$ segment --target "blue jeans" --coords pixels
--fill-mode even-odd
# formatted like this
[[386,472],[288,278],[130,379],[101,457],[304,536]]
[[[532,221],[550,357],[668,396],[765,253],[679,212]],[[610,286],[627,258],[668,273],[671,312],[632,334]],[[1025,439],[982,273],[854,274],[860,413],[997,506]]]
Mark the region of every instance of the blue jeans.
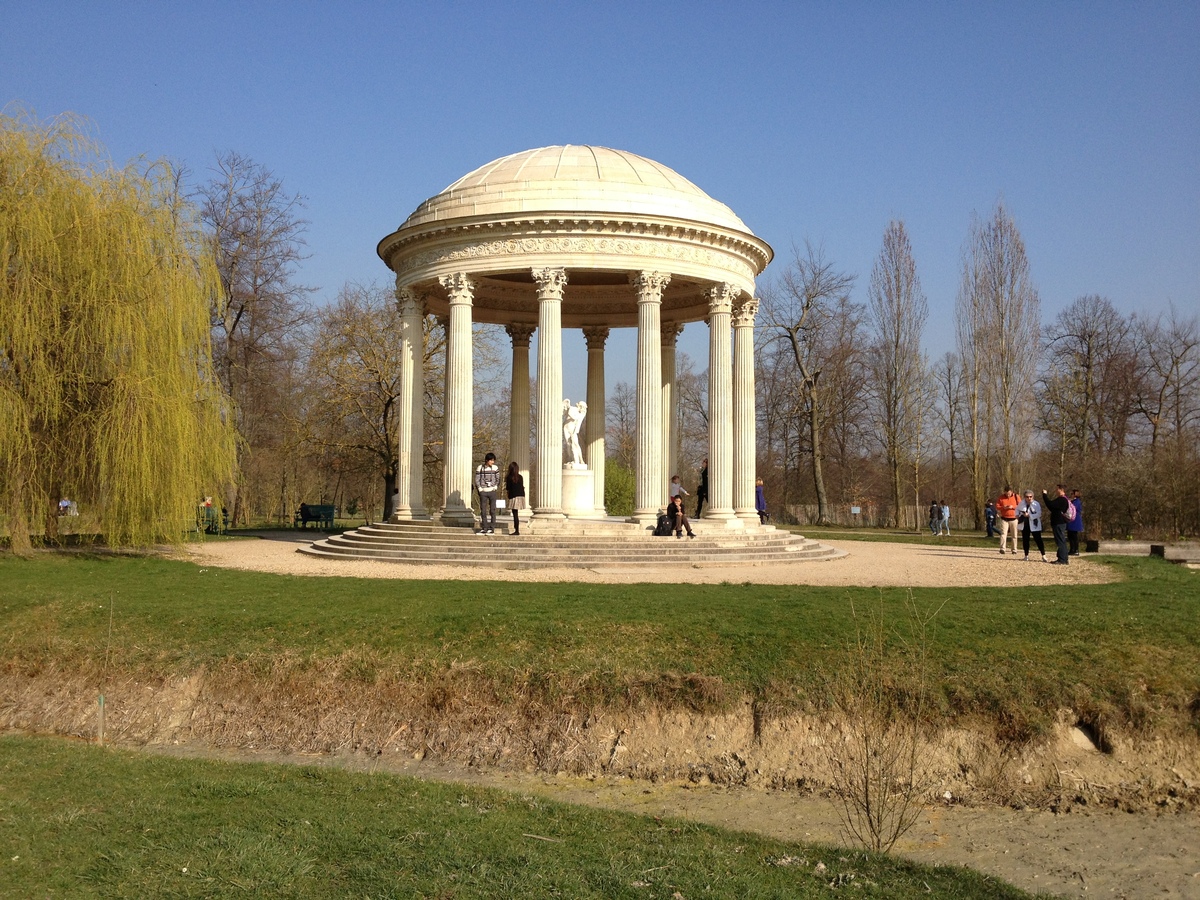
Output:
[[1057,557],[1058,562],[1064,564],[1069,564],[1068,549],[1067,524],[1054,524],[1052,528],[1056,545]]

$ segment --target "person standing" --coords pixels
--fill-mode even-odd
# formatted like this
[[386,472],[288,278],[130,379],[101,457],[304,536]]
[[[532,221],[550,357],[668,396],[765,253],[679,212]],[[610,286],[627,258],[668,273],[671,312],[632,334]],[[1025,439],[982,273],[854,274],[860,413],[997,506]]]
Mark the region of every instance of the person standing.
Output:
[[765,524],[769,517],[765,496],[765,489],[762,477],[756,479],[755,494],[755,505],[760,521],[760,525]]
[[1075,511],[1074,517],[1067,523],[1067,528],[1070,556],[1078,556],[1080,537],[1084,530],[1083,517],[1083,505],[1079,490],[1073,490],[1070,502]]
[[496,521],[496,502],[500,481],[500,471],[496,463],[495,453],[488,452],[485,457],[484,463],[477,467],[475,475],[475,488],[479,497],[481,524],[479,534],[494,534]]
[[1046,491],[1042,491],[1042,504],[1045,509],[1049,509],[1051,516],[1050,521],[1056,545],[1057,557],[1051,564],[1069,565],[1067,536],[1068,516],[1068,509],[1070,502],[1066,496],[1065,488],[1061,484],[1056,486],[1054,499],[1050,497]]
[[679,475],[672,475],[669,488],[669,500],[679,495],[688,496],[689,494],[681,483],[681,479]]
[[938,536],[941,516],[941,510],[936,500],[931,501],[928,516],[930,529],[933,536]]
[[509,465],[505,480],[505,488],[509,507],[512,512],[514,530],[513,535],[519,535],[519,510],[526,508],[526,497],[523,479],[518,462],[514,460]]
[[999,529],[1000,539],[1000,554],[1004,554],[1008,536],[1011,533],[1012,539],[1011,553],[1016,556],[1017,548],[1017,521],[1016,517],[1019,501],[1011,487],[1007,487],[997,500],[995,506],[1000,525]]
[[996,520],[997,516],[994,502],[989,499],[985,505],[984,512],[985,520],[987,531],[986,537],[990,539],[994,537],[996,533]]
[[939,536],[942,532],[941,529],[944,529],[945,536],[950,536],[950,528],[949,524],[950,518],[950,508],[946,502],[942,500],[941,509]]
[[699,519],[701,517],[702,509],[708,498],[708,469],[709,461],[705,457],[700,473],[699,483],[696,492],[697,504],[695,517]]
[[1017,517],[1022,529],[1022,545],[1024,553],[1024,560],[1028,562],[1031,536],[1040,553],[1042,562],[1047,562],[1042,534],[1042,511],[1041,506],[1034,498],[1033,491],[1027,490],[1024,495],[1024,501],[1018,506]]

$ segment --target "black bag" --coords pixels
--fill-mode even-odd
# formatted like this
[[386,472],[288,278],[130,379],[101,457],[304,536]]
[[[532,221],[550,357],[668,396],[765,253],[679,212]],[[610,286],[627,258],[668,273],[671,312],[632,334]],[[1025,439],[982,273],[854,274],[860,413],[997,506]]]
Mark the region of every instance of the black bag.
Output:
[[664,513],[658,516],[657,524],[653,535],[661,537],[665,536],[669,537],[672,533],[671,518]]

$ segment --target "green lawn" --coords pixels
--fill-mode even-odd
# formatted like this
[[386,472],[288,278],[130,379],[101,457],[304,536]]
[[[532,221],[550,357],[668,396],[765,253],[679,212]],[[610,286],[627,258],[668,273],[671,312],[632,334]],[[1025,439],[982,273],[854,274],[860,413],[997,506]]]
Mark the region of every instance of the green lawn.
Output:
[[[379,678],[433,679],[468,670],[503,698],[511,693],[582,705],[634,703],[647,699],[712,710],[751,696],[773,710],[821,707],[829,675],[843,665],[855,625],[850,608],[882,610],[891,623],[902,624],[907,590],[747,585],[606,585],[416,581],[294,577],[216,569],[165,559],[47,554],[28,560],[0,556],[0,664],[9,672],[37,672],[50,665],[62,670],[178,674],[229,663],[306,666],[325,660],[350,660],[344,676],[368,684]],[[1197,728],[1200,705],[1200,587],[1196,573],[1155,559],[1111,558],[1119,582],[1070,588],[1017,583],[1003,588],[916,588],[911,596],[923,611],[941,607],[930,636],[935,715],[989,717],[1016,741],[1045,730],[1059,707],[1076,708],[1109,729]]]
[[320,768],[185,760],[139,755],[53,739],[0,736],[0,898],[94,897],[451,898],[795,898],[828,897],[832,885],[860,897],[1016,898],[1030,895],[967,869],[923,866],[858,852],[780,842],[688,823],[586,809],[503,792]]

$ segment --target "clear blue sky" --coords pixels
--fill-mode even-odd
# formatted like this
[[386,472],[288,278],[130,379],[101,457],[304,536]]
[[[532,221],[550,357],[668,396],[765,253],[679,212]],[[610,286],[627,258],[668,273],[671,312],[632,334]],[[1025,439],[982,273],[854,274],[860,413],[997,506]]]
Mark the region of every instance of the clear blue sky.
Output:
[[[628,150],[663,162],[727,205],[776,250],[778,271],[805,238],[821,244],[834,263],[859,276],[855,297],[861,301],[889,219],[906,220],[931,313],[925,344],[933,357],[953,348],[952,315],[962,248],[973,212],[986,216],[1001,197],[1023,233],[1046,320],[1083,293],[1105,294],[1122,311],[1200,310],[1200,2],[977,3],[435,2],[5,3],[0,11],[0,104],[19,102],[43,119],[68,110],[87,116],[118,163],[139,155],[183,162],[201,179],[218,151],[235,150],[266,166],[307,199],[309,253],[300,276],[327,300],[347,280],[391,280],[373,248],[423,200],[490,159],[545,144],[588,143]],[[692,324],[679,345],[704,365],[707,329]],[[634,379],[619,363],[633,335],[611,341],[610,381]]]

